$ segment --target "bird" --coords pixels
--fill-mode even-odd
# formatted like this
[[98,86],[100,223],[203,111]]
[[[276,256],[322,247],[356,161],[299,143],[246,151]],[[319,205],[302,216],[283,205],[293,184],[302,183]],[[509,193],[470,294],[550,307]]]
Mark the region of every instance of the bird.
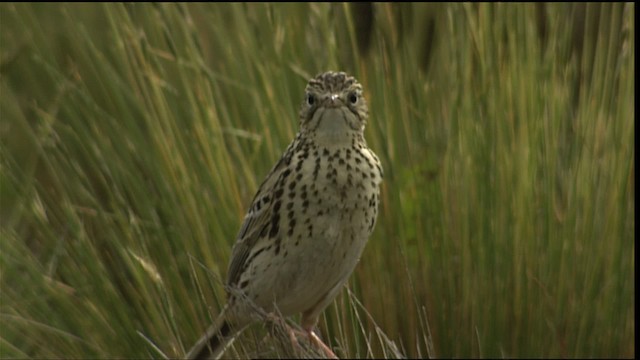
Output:
[[367,145],[364,135],[369,113],[362,86],[355,78],[344,72],[326,71],[308,80],[299,114],[299,131],[257,190],[238,233],[233,247],[226,278],[227,302],[218,317],[186,355],[187,359],[218,358],[237,334],[260,318],[256,316],[257,310],[272,314],[277,313],[285,317],[301,313],[300,325],[311,342],[316,345],[329,357],[336,357],[332,350],[320,340],[314,331],[321,313],[340,292],[359,261],[365,246],[376,224],[383,173],[381,162],[377,156]]

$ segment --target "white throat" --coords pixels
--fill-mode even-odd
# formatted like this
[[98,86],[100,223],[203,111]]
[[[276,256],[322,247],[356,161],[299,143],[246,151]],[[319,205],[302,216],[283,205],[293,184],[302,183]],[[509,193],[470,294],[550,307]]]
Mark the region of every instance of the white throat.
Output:
[[316,110],[312,120],[316,141],[320,144],[328,147],[339,146],[350,144],[354,134],[358,130],[353,128],[357,121],[354,114],[344,107],[327,107]]

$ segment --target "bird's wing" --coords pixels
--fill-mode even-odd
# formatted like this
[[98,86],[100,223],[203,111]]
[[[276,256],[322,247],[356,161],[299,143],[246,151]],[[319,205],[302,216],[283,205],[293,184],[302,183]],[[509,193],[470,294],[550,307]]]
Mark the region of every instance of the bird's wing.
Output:
[[258,239],[265,235],[268,230],[271,221],[274,196],[274,190],[278,183],[283,173],[289,166],[297,141],[295,140],[289,146],[283,155],[270,172],[259,188],[254,198],[237,236],[235,244],[233,248],[227,276],[227,285],[231,287],[237,284],[241,274],[244,270],[245,264]]

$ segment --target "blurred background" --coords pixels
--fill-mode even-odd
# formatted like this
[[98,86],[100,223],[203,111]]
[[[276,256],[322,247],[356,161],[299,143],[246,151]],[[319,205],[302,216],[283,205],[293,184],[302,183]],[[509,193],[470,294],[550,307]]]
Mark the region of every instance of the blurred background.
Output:
[[[322,336],[340,357],[635,357],[634,288],[635,219],[634,152],[635,4],[607,3],[581,4],[369,4],[0,4],[0,358],[180,358],[216,316],[225,300],[222,282],[237,231],[256,189],[297,131],[299,109],[307,79],[325,70],[344,70],[362,82],[371,111],[366,139],[383,163],[385,174],[378,225],[346,289],[325,312],[319,325]],[[229,356],[263,357],[265,326],[257,324],[239,338]]]

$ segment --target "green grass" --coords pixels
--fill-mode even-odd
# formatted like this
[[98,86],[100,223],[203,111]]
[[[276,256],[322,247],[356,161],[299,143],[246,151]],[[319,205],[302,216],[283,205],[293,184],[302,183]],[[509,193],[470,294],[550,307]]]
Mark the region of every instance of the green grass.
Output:
[[[327,69],[344,70],[356,76],[365,87],[371,116],[366,134],[370,147],[379,155],[385,170],[381,210],[375,231],[347,288],[325,312],[319,329],[341,357],[635,357],[635,223],[634,148],[635,6],[631,4],[549,5],[543,8],[530,4],[375,5],[370,34],[358,19],[359,9],[341,4],[1,4],[0,13],[0,357],[96,358],[182,357],[224,304],[223,279],[234,238],[254,191],[297,131],[297,113],[307,78]],[[264,327],[256,324],[236,341],[236,356],[267,356],[276,342],[263,338]]]

